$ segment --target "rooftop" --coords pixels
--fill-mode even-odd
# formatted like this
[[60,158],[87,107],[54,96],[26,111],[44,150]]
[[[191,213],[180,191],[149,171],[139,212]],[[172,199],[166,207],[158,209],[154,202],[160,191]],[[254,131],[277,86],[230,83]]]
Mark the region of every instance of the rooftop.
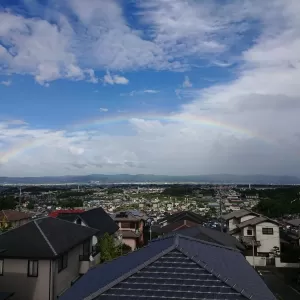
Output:
[[103,235],[101,234],[107,233],[112,234],[116,232],[119,228],[115,223],[113,219],[108,215],[102,207],[96,207],[98,208],[91,209],[77,214],[71,213],[72,214],[67,213],[59,214],[58,217],[60,219],[65,219],[63,220],[74,222],[75,220],[79,218],[88,226],[92,228],[94,228],[98,230],[98,234]]
[[223,219],[228,220],[234,218],[239,218],[252,214],[258,216],[260,215],[256,213],[249,210],[243,209],[239,209],[241,210],[234,211],[228,214],[222,216]]
[[71,300],[122,299],[126,300],[133,299],[171,299],[175,300],[190,299],[209,299],[222,300],[226,299],[237,300],[249,299],[254,300],[277,300],[274,296],[259,275],[249,264],[240,252],[230,248],[180,235],[176,234],[155,240],[145,247],[109,262],[98,266],[91,270],[74,284],[59,300]]
[[33,215],[33,214],[25,212],[23,212],[15,210],[1,210],[0,213],[0,219],[1,221],[4,219],[8,221],[17,221],[25,219],[30,219]]
[[10,230],[0,235],[0,243],[2,251],[0,253],[0,257],[7,258],[34,258],[38,259],[49,258],[53,258],[58,256],[97,234],[98,230],[91,228],[82,226],[56,218],[46,217],[44,218],[38,219],[16,228]]

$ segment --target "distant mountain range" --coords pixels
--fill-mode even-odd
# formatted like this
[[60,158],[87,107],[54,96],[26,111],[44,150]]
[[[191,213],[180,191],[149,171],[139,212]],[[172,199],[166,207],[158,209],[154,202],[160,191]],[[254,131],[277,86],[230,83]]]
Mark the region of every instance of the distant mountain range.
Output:
[[300,184],[300,179],[294,176],[283,176],[261,175],[238,175],[226,174],[204,175],[179,176],[157,175],[153,175],[139,174],[135,175],[123,174],[114,175],[92,174],[94,175],[72,176],[56,176],[34,177],[0,177],[0,184],[60,184],[75,183],[79,184],[97,182],[102,184],[125,183],[210,183],[255,184],[277,184],[281,185],[290,184]]

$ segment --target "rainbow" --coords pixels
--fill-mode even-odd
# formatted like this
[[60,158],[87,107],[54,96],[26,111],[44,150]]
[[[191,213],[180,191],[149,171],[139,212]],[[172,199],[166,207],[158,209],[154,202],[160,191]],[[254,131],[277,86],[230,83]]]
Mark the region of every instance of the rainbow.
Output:
[[[97,117],[81,121],[65,128],[65,132],[87,131],[93,129],[97,129],[101,126],[126,123],[134,119],[141,119],[151,121],[158,121],[168,123],[184,123],[200,125],[205,127],[225,130],[239,135],[245,137],[258,139],[265,143],[273,143],[275,142],[255,132],[227,122],[222,122],[208,117],[185,114],[162,115],[158,114],[129,114],[109,115],[102,118]],[[0,152],[0,163],[6,162],[10,159],[28,150],[36,147],[42,144],[40,140],[35,139],[31,139],[17,145],[9,149],[3,153]]]

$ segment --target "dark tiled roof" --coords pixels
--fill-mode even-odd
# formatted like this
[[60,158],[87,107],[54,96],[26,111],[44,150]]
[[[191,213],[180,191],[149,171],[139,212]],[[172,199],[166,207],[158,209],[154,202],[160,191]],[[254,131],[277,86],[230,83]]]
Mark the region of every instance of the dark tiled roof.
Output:
[[99,234],[102,234],[107,233],[112,234],[119,230],[119,228],[112,218],[105,212],[103,208],[99,207],[89,210],[88,210],[78,215],[81,217],[81,218],[88,226],[96,229],[99,230]]
[[205,241],[215,243],[229,247],[235,248],[239,250],[244,251],[245,247],[234,237],[227,233],[222,232],[218,230],[205,227],[201,226],[202,225],[198,225],[193,227],[183,229],[176,231],[176,233]]
[[190,211],[182,211],[166,216],[158,221],[159,224],[160,223],[167,221],[169,223],[173,223],[182,220],[189,220],[196,223],[200,224],[204,222],[204,218],[200,215]]
[[227,214],[222,216],[223,219],[227,220],[231,219],[235,217],[235,218],[239,218],[252,214],[256,216],[258,216],[260,215],[256,213],[249,210],[243,209],[239,209],[241,210],[230,212],[232,213]]
[[17,228],[8,231],[0,235],[0,248],[5,250],[0,253],[0,257],[32,258],[53,258],[67,251],[91,237],[97,234],[97,230],[91,228],[78,225],[62,220],[56,218],[46,217],[45,218],[37,219]]
[[73,222],[80,217],[79,216],[78,214],[70,213],[61,213],[57,215],[57,218],[60,219],[71,222]]
[[79,218],[88,226],[92,228],[94,228],[98,230],[100,235],[102,235],[105,233],[114,234],[119,228],[111,217],[100,207],[89,210],[85,211],[81,213],[76,214],[72,213],[62,213],[57,216],[60,220],[61,219],[72,222]]
[[97,267],[91,270],[78,281],[62,296],[60,300],[122,299],[126,300],[133,299],[191,299],[240,300],[244,299],[261,300],[277,300],[273,295],[255,270],[249,264],[240,252],[226,247],[175,234],[175,235],[153,241],[147,246],[139,250]]
[[269,222],[275,223],[273,222],[276,222],[269,219],[268,218],[263,216],[258,216],[260,217],[255,217],[251,219],[245,221],[239,224],[237,224],[238,229],[239,228],[243,228],[247,226],[253,226],[266,221]]
[[188,228],[193,226],[197,226],[199,224],[188,220],[179,220],[179,221],[172,223],[169,224],[160,228],[158,231],[158,232],[163,233],[169,233],[171,232],[180,230],[182,228]]

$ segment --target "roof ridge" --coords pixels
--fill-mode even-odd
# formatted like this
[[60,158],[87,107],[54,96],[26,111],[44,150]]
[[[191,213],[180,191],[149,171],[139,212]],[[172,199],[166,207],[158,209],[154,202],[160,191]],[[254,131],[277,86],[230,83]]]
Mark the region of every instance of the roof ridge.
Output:
[[[54,217],[48,216],[46,217],[44,218],[47,218],[56,219],[60,221],[65,222],[69,224],[70,224],[70,223],[74,225],[79,226],[82,228],[85,228],[97,231],[97,232],[101,231],[93,227],[88,226],[84,226],[80,224],[77,224],[73,222],[71,222],[67,220]],[[82,218],[80,215],[75,213],[74,215],[78,216],[78,218],[79,218],[86,223],[87,222],[83,219]]]
[[144,262],[145,263],[140,264],[136,267],[124,274],[119,277],[108,284],[97,291],[84,298],[83,300],[93,300],[100,295],[109,289],[126,279],[157,260],[166,254],[175,249],[175,245],[173,243],[171,246],[152,257]]
[[52,245],[44,233],[40,227],[37,222],[39,220],[35,220],[33,221],[39,231],[50,248],[56,257],[57,253]]
[[241,251],[237,249],[223,245],[211,242],[206,241],[191,237],[183,235],[176,233],[174,235],[170,235],[173,236],[178,235],[179,238],[183,238],[189,240],[204,244],[210,245],[212,246],[221,248],[233,251],[238,252],[240,253]]
[[252,300],[253,296],[252,294],[248,294],[243,288],[239,288],[235,283],[231,282],[232,280],[229,278],[224,278],[221,274],[216,272],[213,268],[209,268],[208,264],[199,259],[198,261],[196,258],[198,256],[190,256],[188,252],[184,251],[183,248],[179,247],[176,247],[176,249],[186,256],[202,268],[213,275],[220,280],[239,293],[245,297],[250,300]]

